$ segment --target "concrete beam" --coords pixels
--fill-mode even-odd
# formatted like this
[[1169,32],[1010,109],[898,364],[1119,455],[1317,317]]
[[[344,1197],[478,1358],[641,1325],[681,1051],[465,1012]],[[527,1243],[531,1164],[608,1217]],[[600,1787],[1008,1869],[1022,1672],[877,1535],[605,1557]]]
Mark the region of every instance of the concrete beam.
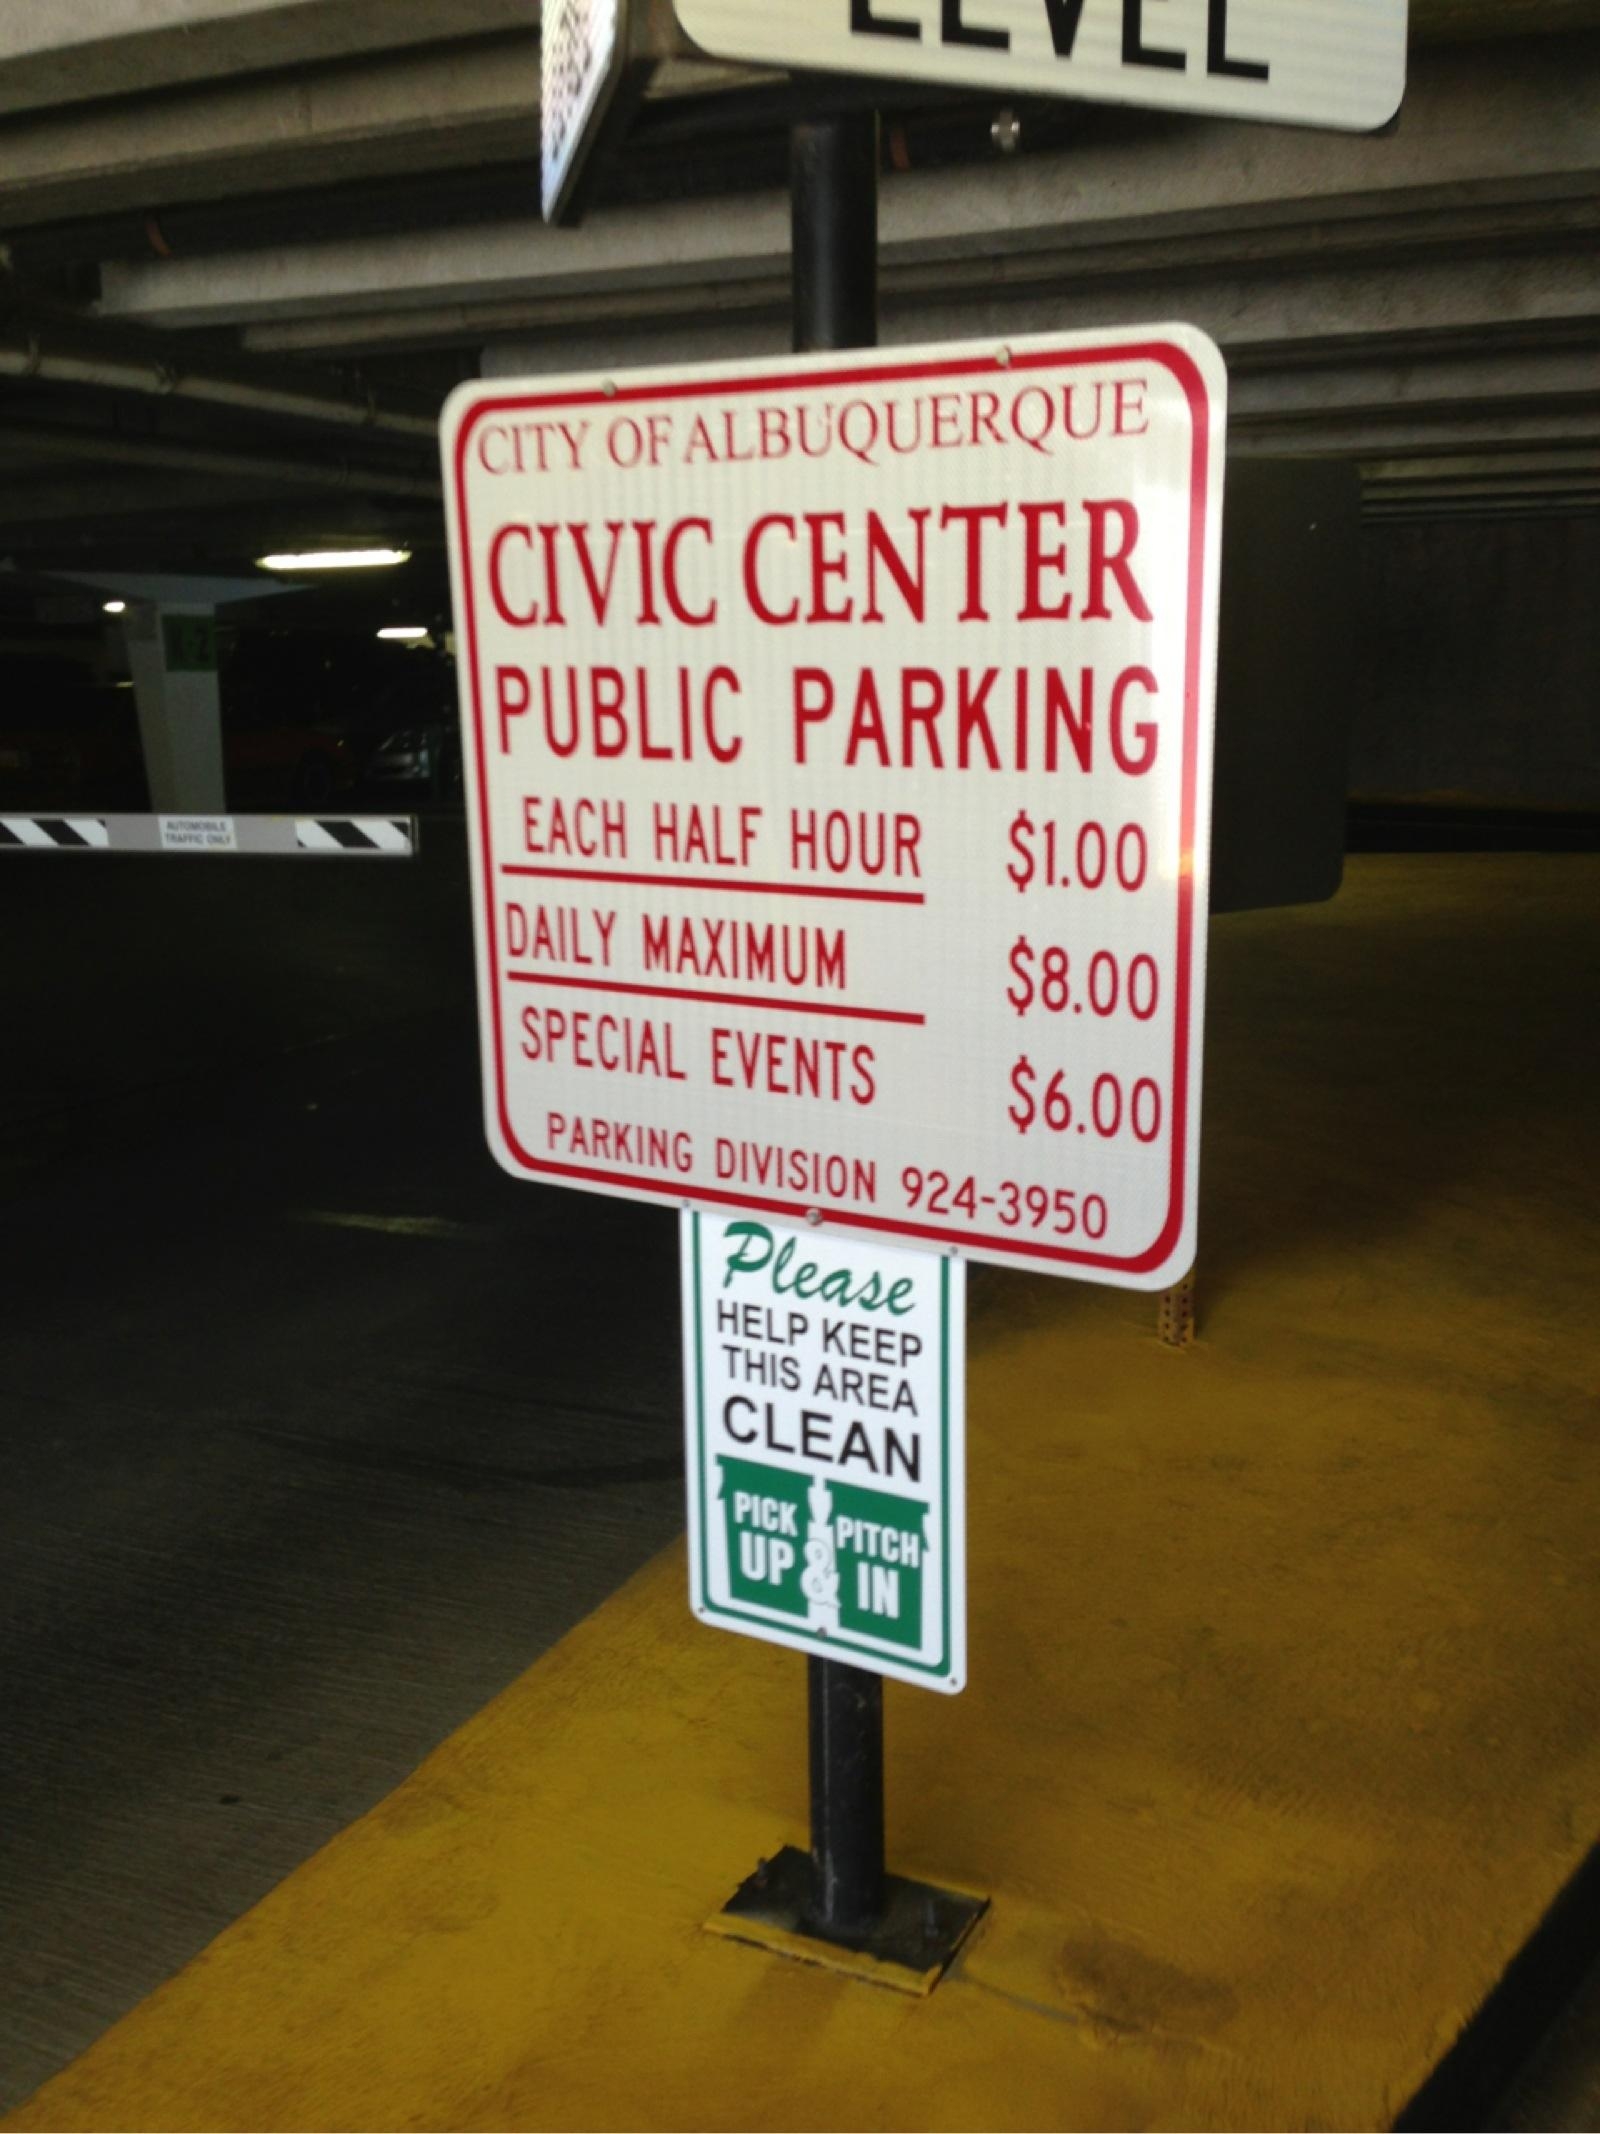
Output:
[[158,476],[120,480],[101,474],[70,479],[46,478],[0,484],[0,527],[8,541],[37,546],[46,528],[85,524],[100,530],[110,523],[132,520],[146,526],[153,517],[178,512],[198,514],[236,513],[244,506],[283,503],[283,483],[233,481],[169,470]]
[[317,492],[331,490],[424,503],[438,501],[443,489],[435,473],[407,472],[365,464],[331,452],[308,453],[302,448],[246,443],[232,447],[173,437],[135,436],[35,422],[16,438],[18,446],[39,455],[88,462],[104,468],[133,468],[175,473],[193,473]]
[[0,114],[195,84],[279,67],[303,68],[365,52],[531,26],[531,0],[449,0],[445,9],[435,0],[70,0],[15,0],[0,10]]
[[[1539,234],[1525,231],[1502,249],[1485,239],[1477,256],[1441,259],[1416,254],[1441,242],[1437,227],[1392,242],[1388,264],[1305,263],[1316,250],[1316,231],[1285,231],[1274,261],[1258,260],[1239,272],[1236,247],[1195,240],[1185,247],[1183,274],[1131,247],[1093,271],[1046,260],[1025,281],[1006,260],[961,283],[934,268],[894,269],[883,276],[883,337],[888,342],[1111,324],[1180,308],[1237,358],[1314,342],[1429,346],[1442,335],[1501,336],[1533,327],[1566,333],[1600,327],[1600,204],[1599,200],[1545,237],[1557,250],[1532,251]],[[777,353],[789,333],[786,275],[605,299],[580,296],[337,315],[250,326],[241,337],[251,352],[357,356],[399,346],[505,336],[487,354],[485,367],[500,374],[730,353],[730,333],[746,354]]]
[[0,121],[0,155],[6,178],[0,193],[0,229],[14,230],[79,216],[159,211],[160,207],[388,174],[401,164],[410,173],[526,156],[531,200],[537,197],[539,61],[536,41],[525,33],[421,51],[393,51],[329,71],[297,69],[292,76],[245,80],[94,107]]
[[[1482,49],[1458,46],[1428,54],[1417,64],[1402,126],[1393,136],[1359,138],[1200,121],[1162,122],[1066,156],[1023,156],[983,168],[906,174],[884,187],[881,251],[886,274],[922,262],[986,278],[999,260],[1017,274],[1030,254],[1050,253],[1068,263],[1134,240],[1275,231],[1371,232],[1386,214],[1429,210],[1447,219],[1486,201],[1576,202],[1593,196],[1600,171],[1600,36]],[[103,311],[172,327],[261,324],[268,321],[589,293],[615,299],[618,293],[771,279],[788,261],[787,200],[774,195],[597,213],[576,233],[522,223],[105,268]]]

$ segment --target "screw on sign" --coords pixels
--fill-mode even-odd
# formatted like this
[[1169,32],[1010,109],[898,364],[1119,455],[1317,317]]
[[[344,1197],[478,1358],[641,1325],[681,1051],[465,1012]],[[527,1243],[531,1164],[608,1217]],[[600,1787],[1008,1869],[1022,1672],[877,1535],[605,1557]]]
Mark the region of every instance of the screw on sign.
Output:
[[1223,394],[1220,358],[1191,328],[790,359],[786,362],[462,388],[447,411],[446,452],[468,762],[488,1134],[502,1163],[524,1177],[905,1241],[1129,1286],[1165,1288],[1193,1258]]

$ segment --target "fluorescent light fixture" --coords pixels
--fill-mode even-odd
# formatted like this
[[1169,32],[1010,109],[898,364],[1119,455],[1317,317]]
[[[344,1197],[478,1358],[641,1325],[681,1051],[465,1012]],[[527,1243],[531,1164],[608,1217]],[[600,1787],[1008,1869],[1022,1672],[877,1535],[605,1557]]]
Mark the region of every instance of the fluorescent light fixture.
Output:
[[117,616],[126,612],[127,603],[120,599],[111,599],[103,602],[103,611],[106,615]]
[[430,634],[428,626],[422,625],[396,625],[381,627],[376,634],[380,640],[392,642],[411,643],[419,642],[428,638]]
[[258,567],[273,572],[294,573],[346,569],[370,569],[396,566],[409,561],[411,552],[403,549],[371,548],[270,554],[257,559]]

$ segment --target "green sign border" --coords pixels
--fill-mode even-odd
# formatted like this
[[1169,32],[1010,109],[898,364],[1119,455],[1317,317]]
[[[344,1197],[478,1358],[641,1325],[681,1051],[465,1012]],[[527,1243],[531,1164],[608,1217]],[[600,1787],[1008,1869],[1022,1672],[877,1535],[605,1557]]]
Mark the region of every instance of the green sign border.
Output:
[[807,1630],[792,1617],[769,1616],[719,1604],[714,1600],[710,1574],[710,1522],[706,1501],[707,1455],[702,1332],[703,1320],[701,1213],[691,1214],[693,1245],[695,1387],[701,1595],[706,1619],[741,1622],[761,1631],[780,1629],[820,1657],[857,1656],[868,1662],[890,1662],[897,1671],[920,1674],[940,1681],[953,1677],[951,1645],[950,1456],[949,1257],[940,1256],[940,1330],[941,1478],[940,1541],[942,1556],[942,1658],[937,1662],[921,1661],[840,1635],[822,1635]]

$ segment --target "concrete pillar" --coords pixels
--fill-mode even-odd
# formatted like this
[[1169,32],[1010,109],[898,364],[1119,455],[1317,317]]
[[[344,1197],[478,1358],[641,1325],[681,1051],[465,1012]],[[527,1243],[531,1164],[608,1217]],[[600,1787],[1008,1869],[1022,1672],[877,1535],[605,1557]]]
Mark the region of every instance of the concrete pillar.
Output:
[[222,814],[226,809],[214,608],[200,603],[130,603],[125,620],[130,669],[134,687],[152,809],[161,814]]

